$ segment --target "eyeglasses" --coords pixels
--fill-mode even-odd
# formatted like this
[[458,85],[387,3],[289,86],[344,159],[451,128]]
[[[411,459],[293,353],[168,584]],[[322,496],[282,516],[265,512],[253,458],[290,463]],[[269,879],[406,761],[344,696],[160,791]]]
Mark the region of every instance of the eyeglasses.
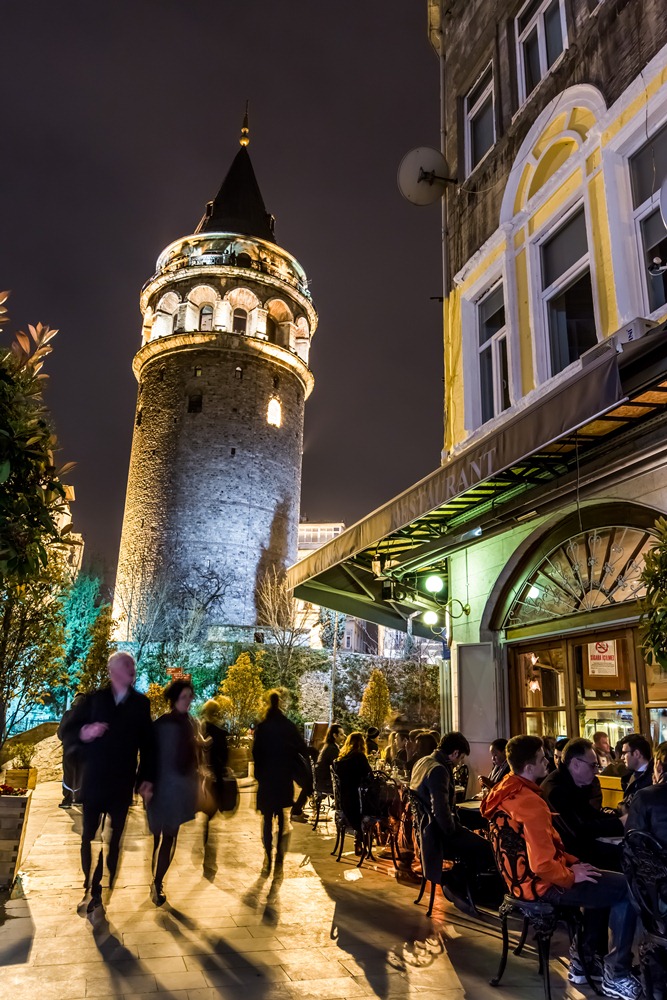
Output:
[[593,770],[601,770],[601,766],[596,760],[595,762],[587,760],[583,758],[575,758]]

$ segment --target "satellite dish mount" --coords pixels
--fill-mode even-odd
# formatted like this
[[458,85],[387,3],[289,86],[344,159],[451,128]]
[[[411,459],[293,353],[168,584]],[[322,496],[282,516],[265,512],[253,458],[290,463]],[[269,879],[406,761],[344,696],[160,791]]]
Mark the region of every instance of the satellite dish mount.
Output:
[[458,184],[458,179],[449,176],[446,161],[439,151],[429,147],[419,147],[406,154],[399,165],[397,178],[400,191],[407,200],[416,205],[428,205],[440,199],[447,184]]

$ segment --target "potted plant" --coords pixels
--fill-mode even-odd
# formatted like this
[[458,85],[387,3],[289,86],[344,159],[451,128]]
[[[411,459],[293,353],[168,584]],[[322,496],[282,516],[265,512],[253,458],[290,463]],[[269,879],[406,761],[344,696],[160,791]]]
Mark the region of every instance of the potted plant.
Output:
[[31,766],[35,753],[35,744],[24,741],[16,744],[13,753],[12,767],[7,768],[5,778],[7,785],[19,788],[35,789],[37,780],[37,769]]
[[14,787],[8,784],[0,784],[0,889],[11,888],[15,879],[20,864],[32,792],[24,787]]

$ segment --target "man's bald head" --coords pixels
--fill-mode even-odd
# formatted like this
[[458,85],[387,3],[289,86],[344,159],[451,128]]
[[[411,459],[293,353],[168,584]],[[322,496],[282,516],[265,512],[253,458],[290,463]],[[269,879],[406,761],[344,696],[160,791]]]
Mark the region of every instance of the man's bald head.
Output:
[[136,667],[134,659],[129,653],[123,652],[113,652],[109,658],[107,666],[111,685],[115,693],[124,693],[133,685],[136,678]]

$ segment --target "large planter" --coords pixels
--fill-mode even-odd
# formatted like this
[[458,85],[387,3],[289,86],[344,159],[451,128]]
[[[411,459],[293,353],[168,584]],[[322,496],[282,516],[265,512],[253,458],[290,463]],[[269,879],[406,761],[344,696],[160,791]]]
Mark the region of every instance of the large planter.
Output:
[[29,767],[31,768],[11,768],[6,771],[5,778],[5,782],[15,788],[27,788],[33,790],[36,788],[37,778],[37,768]]
[[228,753],[228,765],[235,777],[248,777],[248,769],[249,753],[247,747],[230,747]]
[[10,888],[13,884],[20,864],[32,792],[28,791],[25,795],[16,796],[8,795],[0,795],[0,889]]

